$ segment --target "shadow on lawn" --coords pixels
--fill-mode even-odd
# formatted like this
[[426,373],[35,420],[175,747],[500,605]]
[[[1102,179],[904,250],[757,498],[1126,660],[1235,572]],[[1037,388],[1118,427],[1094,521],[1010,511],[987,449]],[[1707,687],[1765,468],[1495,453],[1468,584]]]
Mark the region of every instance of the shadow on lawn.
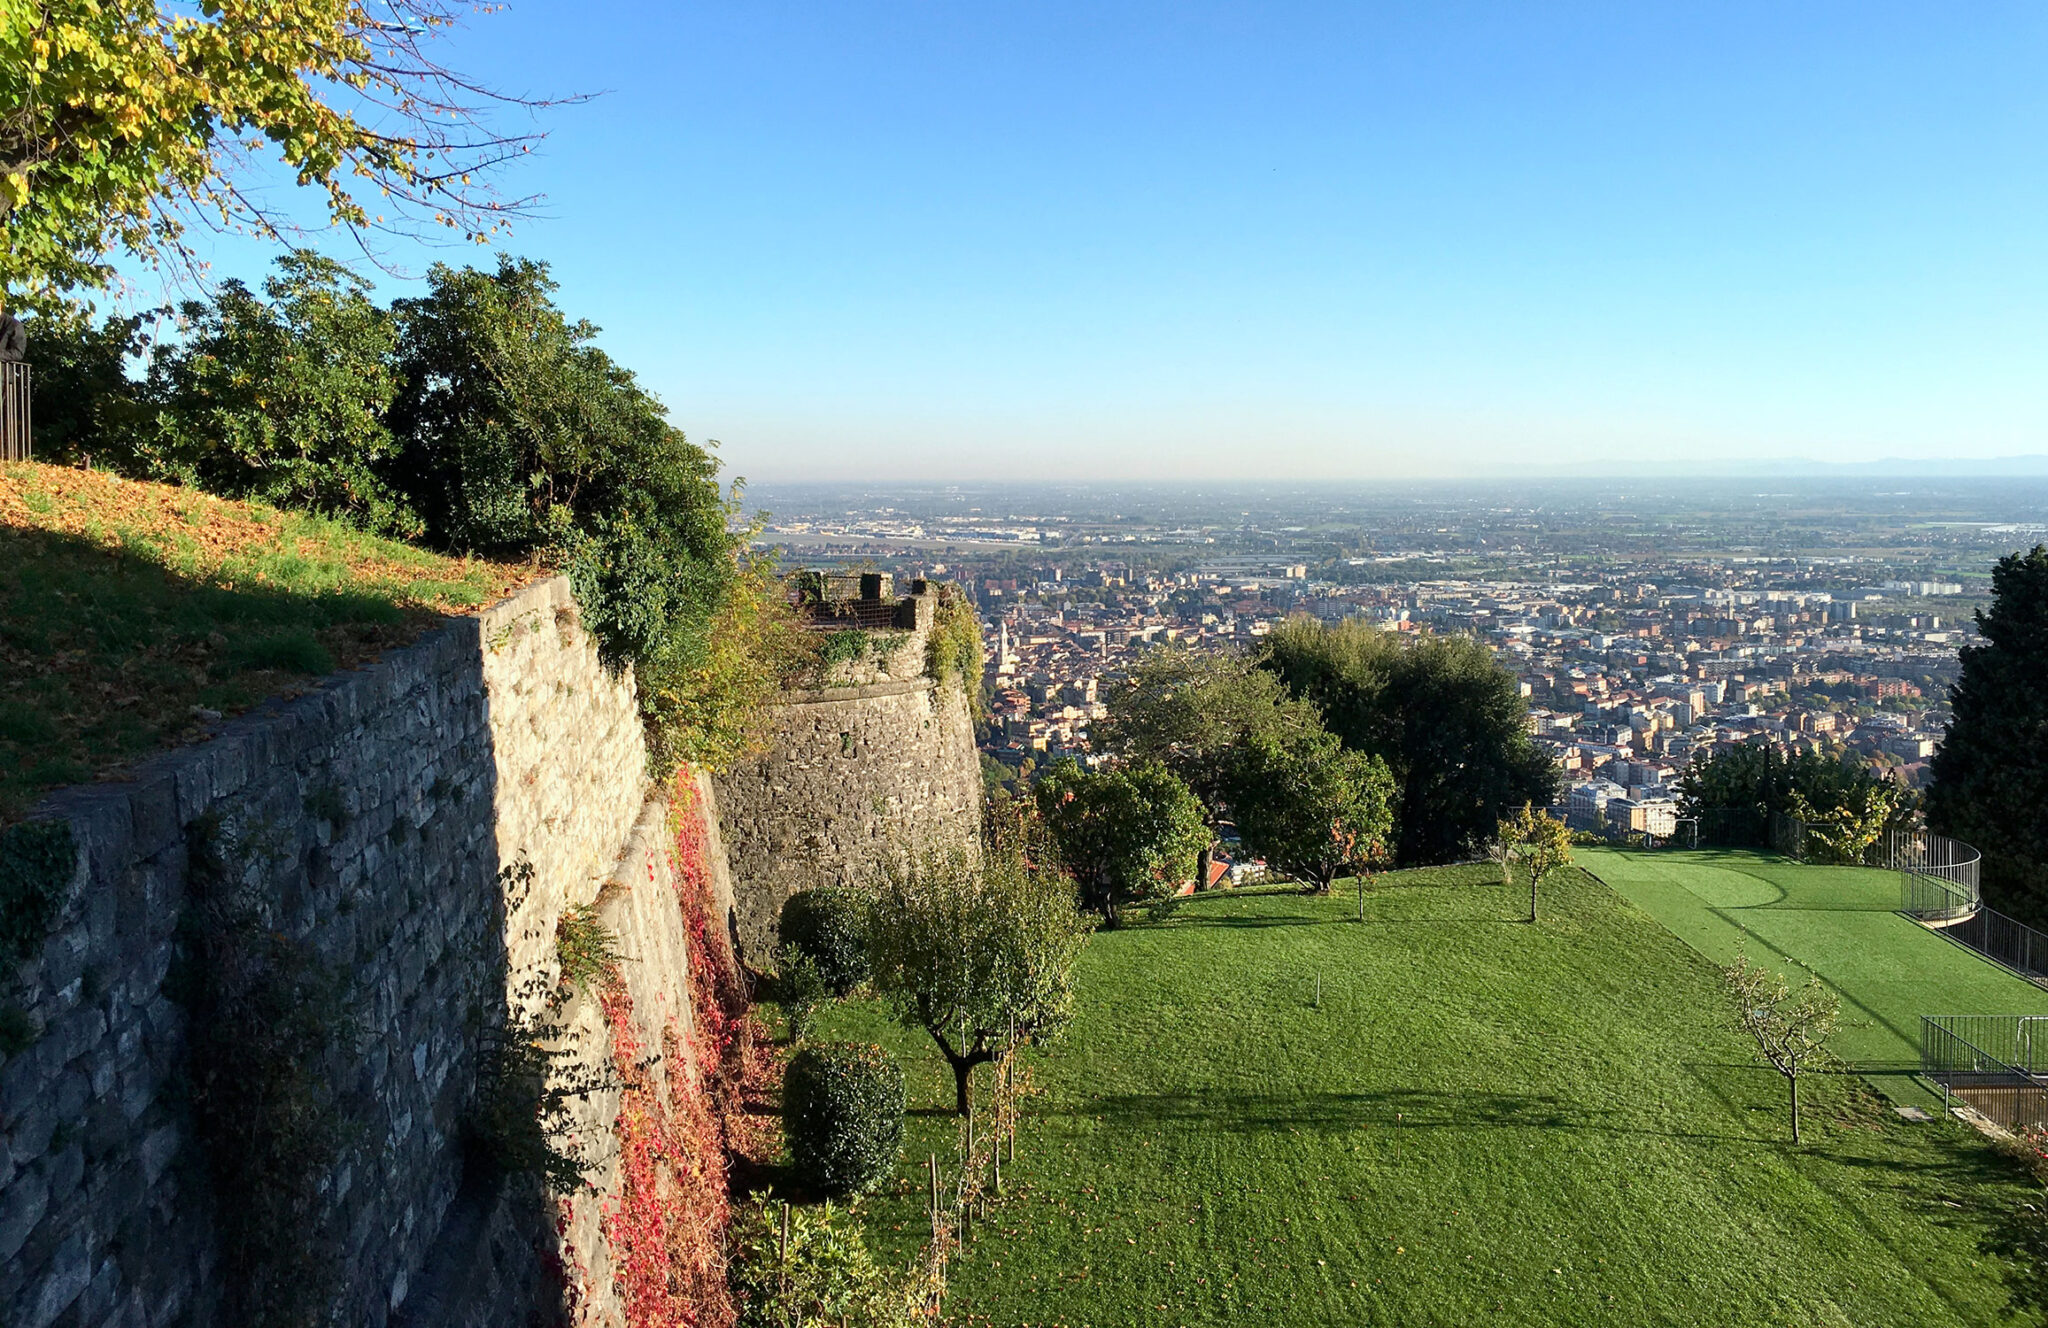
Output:
[[1477,1127],[1518,1127],[1743,1142],[1742,1136],[1642,1128],[1617,1122],[1615,1111],[1547,1094],[1456,1093],[1433,1090],[1389,1090],[1352,1093],[1331,1092],[1284,1095],[1228,1094],[1124,1094],[1091,1100],[1074,1113],[1101,1116],[1105,1122],[1127,1127],[1174,1127],[1238,1133],[1261,1133],[1281,1129],[1323,1134],[1344,1133],[1371,1126],[1405,1129]]
[[1333,919],[1304,915],[1289,914],[1246,916],[1205,916],[1184,914],[1173,919],[1168,925],[1173,929],[1198,928],[1258,928],[1329,925]]

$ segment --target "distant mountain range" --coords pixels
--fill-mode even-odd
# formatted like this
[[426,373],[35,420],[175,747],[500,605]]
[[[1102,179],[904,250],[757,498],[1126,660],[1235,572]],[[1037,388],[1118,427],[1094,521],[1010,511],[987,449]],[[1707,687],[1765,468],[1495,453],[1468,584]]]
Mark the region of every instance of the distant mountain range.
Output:
[[1739,463],[1728,465],[1726,473],[1901,476],[2048,476],[2048,455],[2032,454],[1995,458],[1916,459],[1896,457],[1864,462],[1833,463],[1803,460]]

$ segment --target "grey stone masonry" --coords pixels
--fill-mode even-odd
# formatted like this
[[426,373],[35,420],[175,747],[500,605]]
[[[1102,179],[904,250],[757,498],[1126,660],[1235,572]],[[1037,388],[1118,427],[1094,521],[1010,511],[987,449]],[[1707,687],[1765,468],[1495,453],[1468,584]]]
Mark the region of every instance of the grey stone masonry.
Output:
[[[38,1036],[0,1066],[0,1319],[16,1328],[221,1323],[211,1213],[234,1197],[212,1194],[181,1094],[188,1019],[174,980],[195,824],[217,822],[233,867],[264,902],[265,922],[344,974],[364,1038],[337,1076],[355,1142],[324,1187],[344,1240],[342,1324],[458,1322],[413,1292],[449,1279],[428,1257],[470,1266],[482,1255],[449,1247],[472,1226],[505,1257],[505,1230],[472,1214],[437,1243],[464,1183],[460,1125],[474,1085],[479,1029],[505,1014],[536,1011],[558,983],[555,924],[567,907],[599,903],[635,955],[635,1002],[687,1022],[689,998],[673,890],[646,883],[660,816],[647,812],[648,772],[632,683],[602,667],[565,578],[555,577],[361,668],[226,723],[207,741],[146,762],[127,779],[60,791],[34,814],[69,821],[81,853],[58,924],[12,985]],[[539,1295],[531,1258],[513,1251],[526,1276],[489,1279],[510,1297]],[[505,1303],[479,1320],[472,1302],[459,1321],[523,1322],[535,1306]],[[611,1125],[595,1102],[588,1127],[601,1136]],[[577,1252],[601,1263],[601,1239]]]
[[[968,697],[960,679],[934,680],[926,670],[926,647],[937,601],[932,593],[915,593],[897,602],[894,631],[872,633],[872,649],[861,658],[839,662],[817,687],[784,692],[774,709],[771,739],[764,754],[716,778],[721,823],[733,878],[738,929],[747,962],[770,968],[781,908],[790,894],[822,884],[866,885],[883,861],[913,844],[975,841],[983,789]],[[829,604],[815,629],[832,630],[853,610],[874,599]]]

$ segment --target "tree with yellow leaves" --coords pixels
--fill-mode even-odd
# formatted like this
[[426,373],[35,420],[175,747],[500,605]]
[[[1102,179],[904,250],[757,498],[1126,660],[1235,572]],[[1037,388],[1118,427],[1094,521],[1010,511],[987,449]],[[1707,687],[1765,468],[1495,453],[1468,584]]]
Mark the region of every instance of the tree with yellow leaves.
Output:
[[455,9],[441,0],[337,0],[201,0],[196,6],[147,0],[0,0],[0,290],[14,307],[50,309],[77,290],[106,284],[117,248],[153,265],[194,266],[185,235],[191,221],[276,239],[294,229],[287,214],[249,187],[259,157],[270,156],[323,198],[330,223],[349,230],[367,250],[375,232],[410,233],[436,224],[483,243],[531,200],[502,198],[488,183],[494,167],[529,150],[534,135],[503,135],[484,123],[491,106],[540,104],[492,93],[438,63],[430,47],[453,23]]
[[1496,833],[1496,858],[1501,867],[1504,884],[1512,885],[1513,865],[1519,859],[1527,874],[1530,892],[1529,923],[1538,921],[1539,892],[1543,880],[1571,862],[1571,833],[1562,822],[1526,803],[1519,811],[1499,821]]

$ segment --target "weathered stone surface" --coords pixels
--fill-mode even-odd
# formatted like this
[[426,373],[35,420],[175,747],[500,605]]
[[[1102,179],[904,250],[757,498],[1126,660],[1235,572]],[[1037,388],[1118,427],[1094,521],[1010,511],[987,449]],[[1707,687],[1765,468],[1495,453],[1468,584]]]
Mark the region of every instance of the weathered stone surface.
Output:
[[901,601],[914,610],[914,626],[891,638],[882,653],[841,666],[822,688],[785,693],[775,710],[772,739],[764,756],[737,766],[716,780],[720,820],[733,877],[738,929],[749,962],[768,967],[782,904],[794,892],[822,884],[868,884],[880,863],[907,846],[969,837],[978,823],[983,786],[966,692],[956,678],[942,685],[925,674],[926,645],[933,614],[929,595]]
[[[460,1126],[474,1086],[480,1022],[535,1010],[556,984],[555,925],[565,908],[593,903],[608,881],[632,884],[616,914],[635,958],[628,981],[650,1020],[688,1016],[683,924],[663,847],[661,804],[648,804],[647,766],[631,679],[608,674],[580,623],[567,580],[555,577],[301,696],[229,721],[211,741],[152,760],[127,781],[60,791],[38,811],[70,821],[82,852],[71,898],[39,957],[20,971],[38,1043],[0,1065],[0,1315],[10,1322],[156,1325],[211,1321],[222,1303],[206,1166],[181,1122],[186,1019],[171,990],[194,823],[218,823],[274,927],[347,972],[365,1040],[334,1076],[362,1140],[328,1179],[329,1218],[346,1236],[338,1321],[357,1325],[527,1322],[543,1288],[541,1245],[555,1240],[536,1202],[483,1222],[472,1215],[437,1242],[463,1184]],[[475,1293],[441,1311],[406,1303],[443,1278],[429,1256],[469,1268],[519,1266],[518,1274],[462,1280]],[[589,1267],[610,1266],[596,1218],[603,1195],[581,1201]],[[610,1057],[600,1018],[585,1050],[599,1067]],[[607,1136],[614,1123],[596,1103],[586,1127]],[[640,1036],[659,1047],[664,1024],[649,1021]],[[587,1303],[604,1307],[610,1288],[591,1285]],[[525,883],[502,872],[522,863],[532,870]]]

